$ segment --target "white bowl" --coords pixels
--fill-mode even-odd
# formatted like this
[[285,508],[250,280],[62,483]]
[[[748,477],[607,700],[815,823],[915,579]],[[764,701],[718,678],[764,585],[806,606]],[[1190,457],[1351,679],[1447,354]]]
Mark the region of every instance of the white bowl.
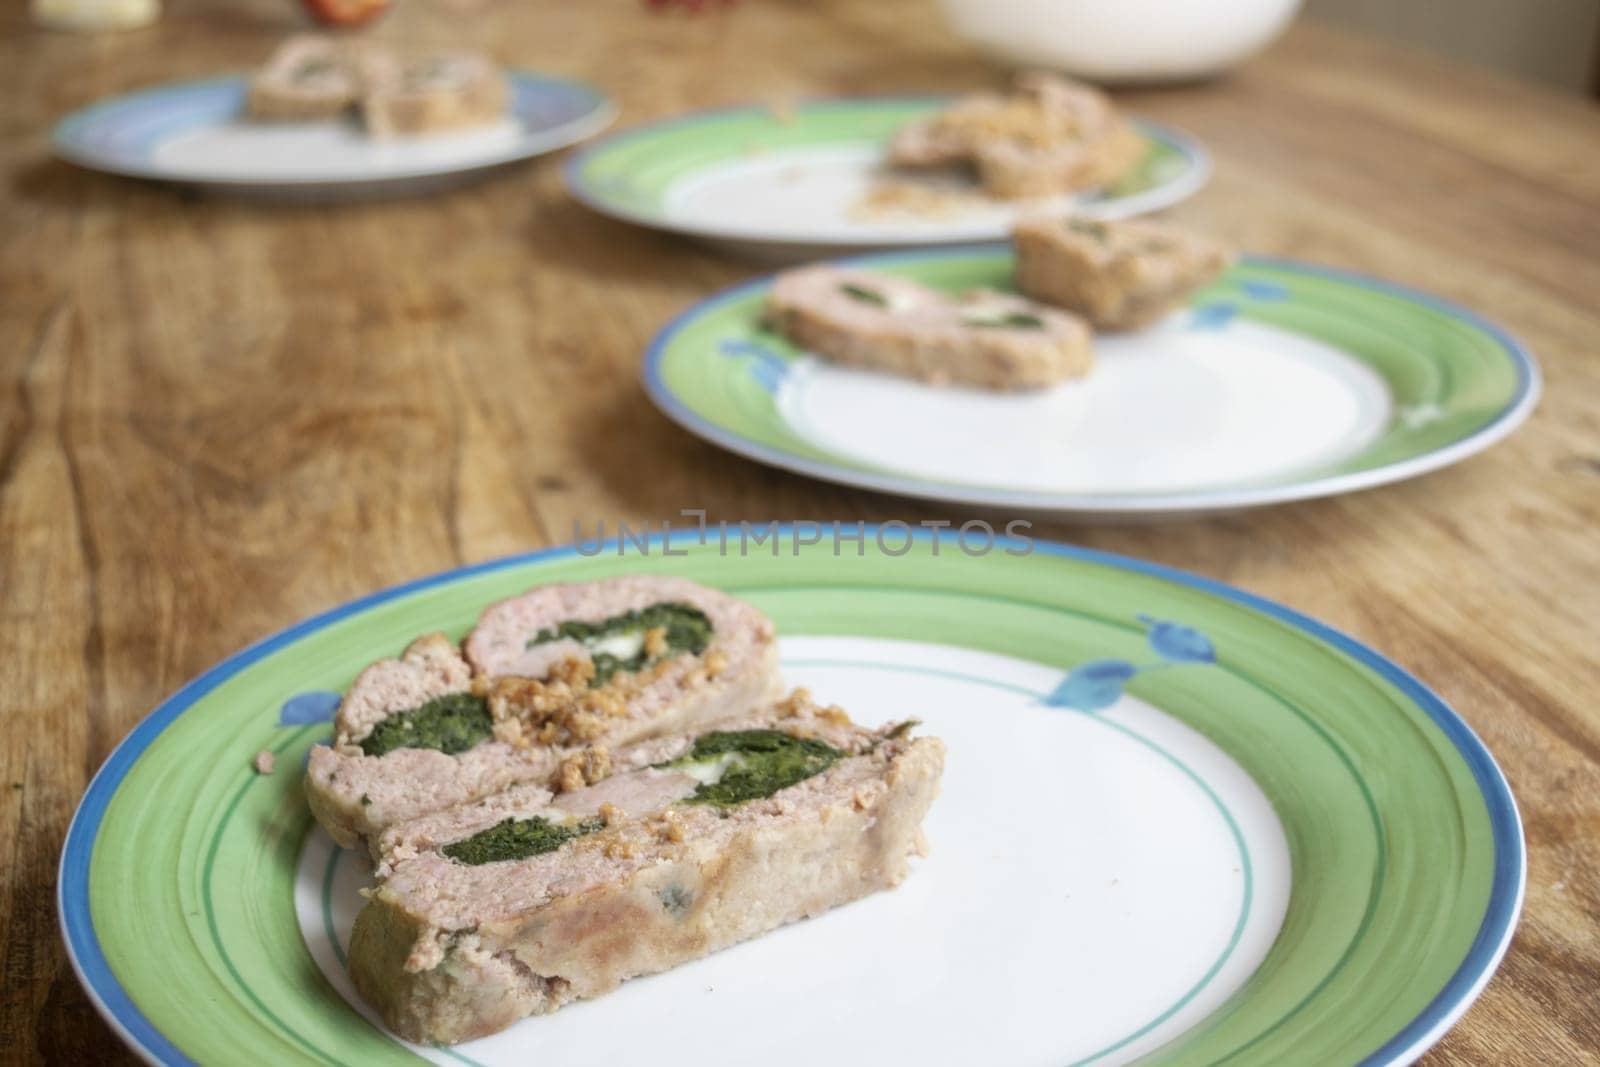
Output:
[[1153,82],[1191,79],[1219,74],[1263,47],[1284,28],[1300,5],[1300,0],[994,0],[938,0],[952,29],[997,59],[1013,65],[1056,70],[1101,82]]

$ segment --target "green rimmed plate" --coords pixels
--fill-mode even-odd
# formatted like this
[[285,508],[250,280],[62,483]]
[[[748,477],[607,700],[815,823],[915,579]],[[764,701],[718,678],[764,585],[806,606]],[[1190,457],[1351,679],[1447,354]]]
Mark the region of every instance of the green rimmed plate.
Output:
[[693,235],[744,254],[771,259],[811,258],[825,251],[997,240],[1006,235],[1020,211],[1069,209],[1093,217],[1116,218],[1158,210],[1192,196],[1210,176],[1210,159],[1199,145],[1175,131],[1143,120],[1134,123],[1149,145],[1142,161],[1115,185],[1086,194],[1007,203],[974,195],[970,183],[921,177],[913,180],[926,189],[958,194],[913,213],[871,211],[863,200],[887,174],[883,167],[884,145],[899,127],[948,105],[952,97],[860,97],[810,101],[789,108],[747,107],[707,111],[632,127],[595,142],[570,160],[566,172],[569,190],[595,210],[633,223]]
[[[1118,1062],[1145,1054],[1160,1063],[1408,1062],[1456,1020],[1488,979],[1509,941],[1520,904],[1526,859],[1513,799],[1488,753],[1461,720],[1417,681],[1368,648],[1287,609],[1203,579],[1116,557],[1046,543],[917,537],[890,526],[835,543],[783,529],[767,540],[681,537],[624,555],[617,545],[559,549],[449,573],[352,603],[245,650],[185,687],[132,733],[94,779],[67,836],[59,884],[64,933],[76,969],[103,1015],[151,1062],[388,1063],[423,1057],[446,1063],[814,1062],[815,1045],[794,1039],[794,1004],[830,1022],[830,1058],[838,1062]],[[944,791],[926,825],[933,850],[900,888],[487,1039],[447,1050],[403,1046],[370,1022],[349,996],[339,962],[363,869],[314,830],[298,785],[307,749],[327,736],[333,698],[363,665],[433,627],[460,633],[488,601],[540,582],[643,570],[683,573],[752,600],[779,623],[786,674],[871,723],[913,713],[951,745]],[[278,754],[278,773],[258,777],[248,763],[263,747]]]
[[[736,453],[810,476],[871,489],[970,505],[1085,517],[1181,516],[1325,496],[1393,482],[1437,469],[1485,449],[1520,425],[1536,405],[1541,379],[1531,355],[1496,324],[1433,296],[1368,277],[1291,261],[1249,256],[1166,320],[1148,330],[1096,338],[1096,367],[1087,378],[1038,392],[1010,394],[936,386],[819,361],[764,327],[761,314],[771,278],[736,286],[689,309],[657,334],[643,359],[642,382],[658,408],[690,431]],[[1013,259],[1008,247],[987,246],[865,256],[845,262],[955,292],[975,287],[1010,288]]]

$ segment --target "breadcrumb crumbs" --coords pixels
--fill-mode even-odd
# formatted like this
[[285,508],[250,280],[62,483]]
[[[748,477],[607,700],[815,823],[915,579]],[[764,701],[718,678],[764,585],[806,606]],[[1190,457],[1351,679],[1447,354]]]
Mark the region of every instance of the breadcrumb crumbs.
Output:
[[635,842],[631,838],[619,837],[605,841],[602,851],[607,858],[615,860],[622,860],[633,859],[637,854]]
[[560,765],[559,792],[571,792],[599,782],[610,774],[611,762],[608,750],[603,746],[593,746],[567,756]]
[[683,824],[681,814],[677,811],[669,808],[650,821],[659,840],[667,843],[680,844],[686,840],[686,834]]
[[849,210],[852,217],[865,220],[881,218],[949,218],[968,213],[989,203],[987,198],[971,190],[929,183],[900,180],[886,180],[875,183]]
[[816,712],[816,717],[828,723],[839,726],[848,726],[853,725],[847,714],[839,705],[829,705]]
[[[705,657],[683,654],[666,658],[637,671],[619,672],[601,686],[590,688],[596,672],[592,660],[573,656],[556,664],[543,679],[510,675],[474,679],[474,692],[486,699],[494,722],[495,739],[519,748],[558,745],[579,745],[594,741],[607,732],[613,719],[629,717],[631,701],[637,694],[669,675],[677,674],[681,686],[700,685],[711,673],[712,660],[718,657],[725,668],[727,658],[714,651]],[[646,636],[646,647],[653,642],[665,650],[664,628],[653,628]]]

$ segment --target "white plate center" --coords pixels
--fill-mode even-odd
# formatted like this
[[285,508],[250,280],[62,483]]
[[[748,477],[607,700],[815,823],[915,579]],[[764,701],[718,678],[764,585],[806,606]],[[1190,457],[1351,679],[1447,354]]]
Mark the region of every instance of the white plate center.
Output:
[[[884,172],[882,148],[864,144],[753,152],[745,157],[706,166],[674,182],[665,195],[665,214],[674,223],[704,234],[758,235],[778,240],[850,242],[865,239],[893,241],[900,239],[984,239],[1008,229],[1021,210],[1066,209],[1075,198],[1065,197],[1010,203],[979,199],[929,213],[866,214],[859,208],[873,186],[885,180],[908,181]],[[919,185],[975,191],[975,185],[918,177]]]
[[[664,974],[627,983],[612,995],[520,1023],[497,1035],[447,1050],[411,1048],[437,1062],[692,1065],[761,1063],[770,1067],[903,1063],[964,1065],[994,1062],[999,1048],[1008,1064],[1060,1065],[1093,1056],[1120,1063],[1156,1048],[1214,1011],[1259,965],[1276,935],[1288,901],[1290,872],[1286,838],[1263,793],[1225,753],[1179,721],[1129,697],[1097,716],[1041,706],[1034,698],[1060,681],[1061,669],[958,648],[887,640],[805,637],[782,640],[786,676],[872,724],[913,714],[950,746],[944,788],[925,825],[932,850],[902,886]],[[299,865],[296,900],[303,935],[318,964],[344,996],[371,1017],[351,988],[327,932],[346,945],[367,873],[362,858],[335,850],[320,831],[312,835]]]
[[151,157],[155,164],[194,179],[243,180],[333,181],[380,178],[479,165],[513,152],[528,133],[522,121],[510,116],[490,124],[468,130],[386,140],[369,137],[354,119],[291,123],[234,121],[197,127],[168,137],[154,146]]
[[1266,483],[1338,461],[1362,450],[1384,432],[1393,404],[1386,383],[1369,366],[1336,348],[1300,334],[1237,319],[1221,327],[1194,327],[1185,312],[1163,324],[1140,333],[1096,338],[1096,367],[1086,379],[1039,392],[1012,394],[933,386],[811,359],[794,366],[777,395],[780,414],[796,435],[827,451],[888,473],[983,488],[1048,493],[1114,494],[1159,493]]

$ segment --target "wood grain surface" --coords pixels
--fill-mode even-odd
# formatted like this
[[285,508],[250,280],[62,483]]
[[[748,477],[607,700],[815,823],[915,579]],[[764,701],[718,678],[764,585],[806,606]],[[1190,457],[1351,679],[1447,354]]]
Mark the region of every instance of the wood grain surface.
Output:
[[[0,16],[0,634],[0,937],[5,947],[0,1053],[8,1061],[106,1064],[132,1059],[91,1009],[62,953],[53,899],[59,845],[89,776],[136,721],[183,682],[244,644],[352,597],[445,568],[572,539],[574,523],[658,520],[699,505],[715,519],[951,519],[961,511],[807,481],[732,457],[680,431],[653,410],[635,383],[641,348],[666,318],[712,290],[757,272],[686,242],[598,218],[566,197],[554,158],[433,199],[331,207],[263,207],[87,173],[49,158],[48,126],[65,112],[113,91],[250,65],[297,22],[287,0],[172,3],[156,28],[101,39],[31,30],[20,2]],[[1484,455],[1415,482],[1334,499],[1167,526],[1036,525],[1035,533],[1183,567],[1285,602],[1374,644],[1437,689],[1491,745],[1520,800],[1532,859],[1524,920],[1498,977],[1427,1062],[1488,1064],[1600,1062],[1600,205],[1600,112],[1593,102],[1548,94],[1370,41],[1303,25],[1230,78],[1209,85],[1119,94],[1129,108],[1192,132],[1216,154],[1215,180],[1173,215],[1253,249],[1366,271],[1435,291],[1503,322],[1536,352],[1548,378],[1544,402],[1525,429]],[[409,0],[378,32],[485,46],[503,60],[596,80],[618,98],[625,123],[697,107],[801,95],[978,87],[1003,77],[942,30],[930,0],[756,0],[703,17],[649,15],[635,0],[533,0],[473,5]]]

